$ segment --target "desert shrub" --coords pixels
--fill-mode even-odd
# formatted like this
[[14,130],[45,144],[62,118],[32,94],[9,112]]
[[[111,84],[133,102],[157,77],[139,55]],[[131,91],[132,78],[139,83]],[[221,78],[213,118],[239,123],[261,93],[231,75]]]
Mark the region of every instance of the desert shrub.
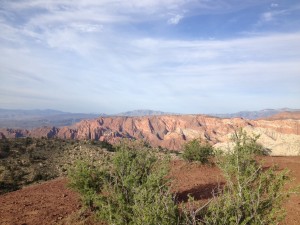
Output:
[[202,142],[202,141],[198,139],[194,139],[194,140],[187,142],[184,146],[184,151],[182,155],[183,159],[184,159],[191,162],[192,161],[197,161],[204,164],[205,163],[209,162],[209,158],[213,155],[213,147],[207,142]]
[[264,169],[254,158],[257,150],[256,139],[250,138],[245,132],[241,131],[235,135],[235,145],[229,153],[219,156],[219,160],[218,164],[224,174],[226,180],[226,184],[225,188],[219,191],[206,209],[201,212],[203,220],[206,224],[218,225],[225,224],[249,224],[253,225],[260,224],[264,225],[271,224],[278,224],[284,217],[284,211],[281,206],[282,201],[287,197],[287,192],[283,191],[283,187],[288,179],[287,171],[277,172],[274,168]]
[[2,181],[0,181],[0,195],[8,192],[14,191],[19,189],[19,186],[15,183],[10,183]]
[[[0,160],[5,158],[9,156],[10,154],[11,156],[11,148],[12,144],[11,143],[8,139],[4,138],[2,139],[0,139]],[[1,172],[0,174],[1,176]]]
[[68,174],[69,182],[69,186],[75,190],[80,193],[82,200],[84,204],[85,205],[89,207],[94,207],[94,202],[96,194],[100,191],[103,185],[104,181],[104,179],[106,179],[108,175],[107,171],[103,168],[101,169],[95,166],[84,161],[76,161],[75,165],[69,169]]
[[[32,183],[33,182],[46,180],[50,180],[49,179],[51,176],[49,174],[41,172],[42,171],[36,171],[33,175]],[[21,179],[21,178],[22,177],[18,178]]]
[[121,142],[116,153],[104,163],[107,166],[94,168],[90,165],[81,163],[70,172],[71,186],[82,195],[86,205],[93,209],[99,218],[111,224],[176,224],[178,209],[170,190],[169,180],[166,176],[168,173],[168,159],[160,160],[146,148],[138,149],[134,149],[134,143],[127,144]]
[[0,151],[6,152],[6,153],[10,152],[11,147],[10,149],[10,143],[8,139],[3,139],[1,140],[0,141]]
[[[136,225],[149,224],[180,224],[185,225],[208,224],[215,225],[232,224],[257,225],[278,224],[284,217],[284,212],[281,206],[288,193],[282,189],[289,177],[287,171],[280,172],[273,168],[264,168],[255,159],[257,152],[256,138],[250,137],[242,130],[234,135],[235,145],[228,153],[217,155],[217,164],[223,172],[226,180],[226,185],[216,191],[214,197],[204,206],[195,210],[192,200],[188,203],[191,207],[187,208],[183,207],[179,214],[179,207],[174,200],[174,196],[170,192],[170,181],[167,177],[168,171],[168,160],[159,160],[143,143],[127,142],[122,142],[118,145],[117,150],[112,156],[105,159],[102,166],[96,167],[88,163],[78,163],[73,170],[70,170],[69,176],[72,187],[80,193],[85,205],[92,209],[96,216],[110,224],[132,224]],[[194,146],[200,146],[199,142],[193,141]],[[211,156],[212,149],[210,148],[208,155]]]
[[240,130],[235,132],[232,137],[233,142],[234,140],[235,145],[234,149],[240,149],[240,151],[246,152],[250,155],[254,154],[255,155],[268,155],[269,152],[268,149],[264,148],[263,145],[257,142],[260,136],[261,135],[254,135],[256,134],[251,135],[247,134],[247,132],[241,129]]
[[139,151],[145,151],[150,153],[149,151],[153,152],[153,147],[152,149],[150,145],[147,141],[140,139],[142,140],[135,140],[127,138],[123,138],[125,139],[121,139],[115,146],[116,151],[126,150]]
[[33,143],[33,138],[29,137],[26,137],[25,140],[25,145],[26,147]]
[[107,151],[114,152],[115,150],[114,146],[108,142],[106,141],[97,141],[95,145],[96,145],[107,150]]

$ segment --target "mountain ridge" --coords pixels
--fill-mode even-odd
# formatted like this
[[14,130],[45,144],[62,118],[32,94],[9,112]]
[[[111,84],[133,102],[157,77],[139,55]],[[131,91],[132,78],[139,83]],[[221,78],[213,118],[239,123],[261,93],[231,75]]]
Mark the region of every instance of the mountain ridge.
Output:
[[162,115],[160,116],[128,117],[100,117],[96,119],[83,120],[71,126],[59,127],[45,127],[35,128],[31,130],[19,129],[0,129],[0,138],[31,137],[39,137],[86,140],[88,139],[104,141],[115,143],[119,141],[123,138],[138,139],[142,139],[148,142],[154,147],[161,147],[173,150],[180,150],[187,141],[197,138],[208,141],[212,144],[220,148],[226,148],[230,144],[232,135],[241,128],[250,133],[254,133],[261,136],[260,140],[264,146],[272,150],[272,154],[277,155],[300,155],[300,120],[277,120],[273,121],[265,120],[251,120],[240,118],[225,119],[202,115]]
[[177,115],[176,113],[172,113],[160,111],[153,110],[147,109],[139,109],[137,110],[133,110],[119,113],[110,115],[113,116],[126,116],[130,117],[145,116],[149,116],[166,115]]
[[[140,117],[147,116],[170,115],[190,115],[188,114],[183,114],[143,109],[136,110],[118,113],[109,115],[102,113],[98,114],[92,113],[73,113],[65,112],[57,110],[49,109],[42,110],[38,109],[32,110],[26,110],[2,109],[0,107],[0,127],[27,129],[31,129],[44,126],[53,126],[57,127],[70,126],[85,119],[95,119],[99,117]],[[300,110],[296,109],[284,108],[279,109],[267,109],[256,111],[241,111],[236,113],[220,114],[205,114],[205,115],[210,116],[222,118],[234,118],[255,119],[259,119],[268,118],[275,115],[279,113],[288,112],[300,112]],[[192,115],[204,115],[204,114],[189,114]]]
[[266,109],[254,111],[241,111],[234,113],[216,114],[209,114],[222,118],[232,118],[239,117],[247,119],[262,119],[275,115],[279,113],[286,112],[295,112],[299,111],[300,113],[300,109],[282,108],[278,108],[280,109]]
[[[90,119],[99,117],[102,114],[96,114],[74,113],[64,112],[59,110],[47,109],[42,110],[40,109],[29,110],[15,109],[0,109],[0,127],[16,128],[25,129],[30,129],[43,126],[55,126],[59,127],[64,126],[68,126],[84,119]],[[102,116],[106,116],[103,113]]]

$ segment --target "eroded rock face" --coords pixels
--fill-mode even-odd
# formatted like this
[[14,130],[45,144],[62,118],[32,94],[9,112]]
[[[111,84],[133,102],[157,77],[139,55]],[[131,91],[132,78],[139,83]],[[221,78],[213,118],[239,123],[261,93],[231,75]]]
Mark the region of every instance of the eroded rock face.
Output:
[[1,140],[3,138],[13,138],[24,137],[29,136],[30,132],[28,130],[18,129],[2,128],[0,128],[0,136]]
[[50,127],[37,128],[30,131],[15,130],[9,129],[0,129],[0,134],[5,137],[27,136],[38,137],[56,137],[66,139],[86,139],[105,140],[113,143],[123,138],[143,139],[147,141],[153,146],[159,146],[174,150],[180,150],[184,143],[195,138],[202,138],[217,146],[224,146],[230,142],[231,135],[239,128],[244,128],[250,133],[261,134],[261,141],[267,148],[274,149],[274,154],[293,155],[298,155],[300,152],[300,120],[248,120],[240,118],[224,119],[200,115],[178,115],[166,116],[162,116],[126,117],[102,117],[92,120],[84,120],[70,127],[54,128],[56,127],[48,128]]

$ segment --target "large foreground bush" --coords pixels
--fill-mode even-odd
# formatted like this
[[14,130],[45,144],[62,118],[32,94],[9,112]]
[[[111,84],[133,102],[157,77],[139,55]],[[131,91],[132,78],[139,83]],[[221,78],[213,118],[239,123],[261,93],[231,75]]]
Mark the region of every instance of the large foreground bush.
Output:
[[118,147],[118,151],[113,155],[111,159],[107,159],[100,168],[96,168],[86,163],[79,163],[75,168],[70,171],[70,185],[80,193],[86,206],[90,207],[97,215],[101,219],[113,224],[134,224],[138,225],[151,224],[160,224],[164,225],[173,224],[177,224],[178,213],[178,209],[170,190],[170,184],[167,178],[168,170],[168,164],[166,160],[159,160],[150,152],[146,148],[140,149],[133,149],[128,145],[123,144]]
[[219,166],[223,172],[226,180],[226,184],[223,190],[220,189],[213,200],[208,206],[206,210],[202,211],[203,220],[205,224],[219,225],[228,224],[245,224],[258,225],[277,224],[283,219],[285,214],[282,206],[282,202],[287,196],[287,192],[283,192],[283,187],[288,179],[287,171],[278,172],[273,168],[265,169],[255,160],[255,156],[261,153],[261,146],[256,143],[257,137],[250,137],[245,132],[241,131],[234,135],[235,146],[226,154],[219,157]]
[[227,154],[218,155],[217,162],[224,174],[226,181],[225,186],[216,191],[213,198],[204,207],[197,209],[190,207],[182,207],[181,213],[170,191],[170,181],[167,177],[168,173],[168,162],[163,159],[159,159],[145,146],[137,146],[130,144],[122,144],[117,147],[117,153],[103,161],[102,167],[95,167],[88,163],[78,163],[69,173],[71,186],[81,194],[83,201],[100,219],[112,224],[157,225],[195,225],[199,224],[220,225],[237,225],[278,224],[284,217],[284,212],[281,206],[283,201],[287,196],[287,192],[283,192],[283,187],[288,179],[287,171],[279,172],[273,168],[267,169],[262,167],[255,159],[260,147],[256,144],[257,137],[251,137],[241,130],[234,136],[235,146]]

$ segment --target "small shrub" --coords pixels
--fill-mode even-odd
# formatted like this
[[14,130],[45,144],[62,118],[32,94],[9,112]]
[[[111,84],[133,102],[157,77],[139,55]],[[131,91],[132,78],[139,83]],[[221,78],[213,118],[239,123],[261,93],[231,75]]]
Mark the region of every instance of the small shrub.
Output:
[[25,145],[26,147],[32,144],[33,143],[33,139],[30,137],[26,137],[25,140]]
[[114,149],[113,145],[106,141],[101,141],[97,142],[100,143],[98,145],[102,148],[103,148],[110,152],[114,152],[115,151],[115,147]]
[[8,153],[10,152],[11,148],[10,149],[10,144],[9,140],[5,139],[1,139],[3,140],[0,140],[0,151],[2,151]]
[[0,181],[0,195],[5,193],[17,190],[20,188],[15,182],[11,183],[6,182],[2,181]]
[[213,155],[213,147],[207,142],[204,143],[197,139],[194,139],[194,140],[187,142],[184,146],[184,151],[182,155],[183,159],[184,159],[191,162],[192,161],[197,161],[203,164],[209,162],[209,158]]

